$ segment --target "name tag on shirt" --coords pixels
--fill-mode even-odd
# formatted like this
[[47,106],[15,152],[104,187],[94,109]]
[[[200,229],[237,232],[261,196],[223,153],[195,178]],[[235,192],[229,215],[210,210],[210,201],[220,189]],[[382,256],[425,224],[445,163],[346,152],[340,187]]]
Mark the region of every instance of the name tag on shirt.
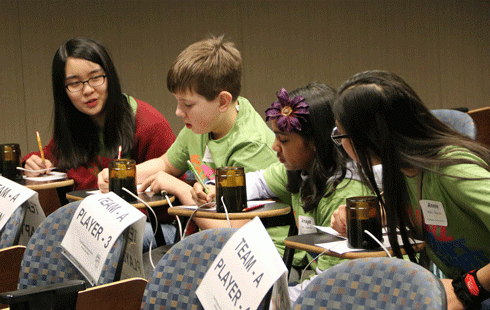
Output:
[[313,217],[305,216],[300,216],[302,215],[298,216],[298,234],[300,235],[304,234],[315,233],[316,232],[316,228],[314,227],[315,223],[315,221]]
[[420,205],[423,213],[424,219],[425,224],[428,225],[447,226],[447,219],[444,208],[442,203],[438,201],[426,200],[420,200]]
[[206,147],[204,155],[202,161],[205,162],[214,162],[211,154],[209,149],[207,145],[206,146]]

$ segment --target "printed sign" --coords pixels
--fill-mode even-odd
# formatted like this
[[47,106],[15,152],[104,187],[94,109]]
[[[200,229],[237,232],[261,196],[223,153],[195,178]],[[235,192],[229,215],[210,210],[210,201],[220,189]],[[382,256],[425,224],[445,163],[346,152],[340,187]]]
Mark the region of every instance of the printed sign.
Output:
[[266,230],[257,216],[233,234],[221,251],[207,272],[198,288],[195,292],[205,310],[226,309],[248,310],[257,309],[265,295],[280,276],[288,271]]
[[40,205],[37,192],[8,179],[0,176],[0,231],[2,230],[16,209],[20,207],[27,209],[23,221],[18,244],[23,245],[27,245],[28,242],[35,230],[44,219],[45,215]]
[[127,252],[123,253],[125,264],[123,265],[122,278],[126,278],[127,275],[137,274],[137,276],[144,276],[142,269],[142,244],[144,228],[145,215],[118,196],[112,192],[106,194],[92,195],[84,199],[77,209],[69,226],[61,244],[65,257],[71,261],[92,285],[96,284],[102,271],[103,265],[113,245],[120,235],[129,227],[128,243]]

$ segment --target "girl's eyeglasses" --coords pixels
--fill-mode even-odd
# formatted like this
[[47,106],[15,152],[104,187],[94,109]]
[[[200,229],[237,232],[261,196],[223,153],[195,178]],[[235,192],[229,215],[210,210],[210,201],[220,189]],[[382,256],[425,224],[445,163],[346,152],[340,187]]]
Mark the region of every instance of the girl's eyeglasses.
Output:
[[338,146],[341,146],[342,144],[342,140],[340,139],[347,138],[348,138],[348,135],[344,134],[341,134],[337,127],[334,127],[331,134],[331,138],[334,143]]

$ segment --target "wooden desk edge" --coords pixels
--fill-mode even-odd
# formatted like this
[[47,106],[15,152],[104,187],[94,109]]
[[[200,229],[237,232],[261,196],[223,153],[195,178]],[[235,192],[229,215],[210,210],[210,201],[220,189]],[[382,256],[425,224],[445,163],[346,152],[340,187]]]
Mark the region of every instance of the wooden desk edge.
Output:
[[[234,220],[243,219],[251,219],[257,216],[262,217],[260,218],[274,217],[287,214],[292,211],[289,205],[287,208],[272,210],[244,212],[239,212],[229,213],[229,218]],[[198,210],[194,216],[195,217],[207,218],[212,219],[220,219],[222,220],[227,218],[225,213],[220,213],[213,211],[204,211]],[[168,211],[169,215],[175,215],[189,217],[194,213],[195,209],[191,209],[175,207],[173,208],[169,208]]]
[[[340,258],[347,259],[352,259],[370,257],[386,257],[387,255],[384,250],[378,251],[363,251],[349,252],[342,254],[337,253],[329,250],[322,254]],[[315,245],[311,245],[303,243],[293,241],[285,240],[285,246],[296,249],[319,254],[325,251],[326,249]],[[417,252],[423,250],[425,247],[425,243],[421,243],[413,246],[414,250]],[[388,250],[389,254],[393,256],[394,254],[392,250]],[[403,255],[406,254],[404,250],[405,249],[401,249]]]
[[74,185],[74,180],[72,179],[67,179],[69,180],[58,181],[54,181],[50,183],[42,183],[38,184],[32,183],[34,184],[24,185],[28,188],[32,190],[39,190],[57,188],[61,187]]

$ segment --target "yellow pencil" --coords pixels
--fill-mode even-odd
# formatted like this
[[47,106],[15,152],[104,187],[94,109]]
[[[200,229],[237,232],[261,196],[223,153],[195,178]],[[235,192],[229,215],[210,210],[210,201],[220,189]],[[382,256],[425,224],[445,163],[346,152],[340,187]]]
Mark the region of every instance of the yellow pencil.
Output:
[[40,136],[38,131],[36,131],[37,139],[38,144],[41,156],[44,166],[46,166],[45,162],[45,158],[43,150]]

